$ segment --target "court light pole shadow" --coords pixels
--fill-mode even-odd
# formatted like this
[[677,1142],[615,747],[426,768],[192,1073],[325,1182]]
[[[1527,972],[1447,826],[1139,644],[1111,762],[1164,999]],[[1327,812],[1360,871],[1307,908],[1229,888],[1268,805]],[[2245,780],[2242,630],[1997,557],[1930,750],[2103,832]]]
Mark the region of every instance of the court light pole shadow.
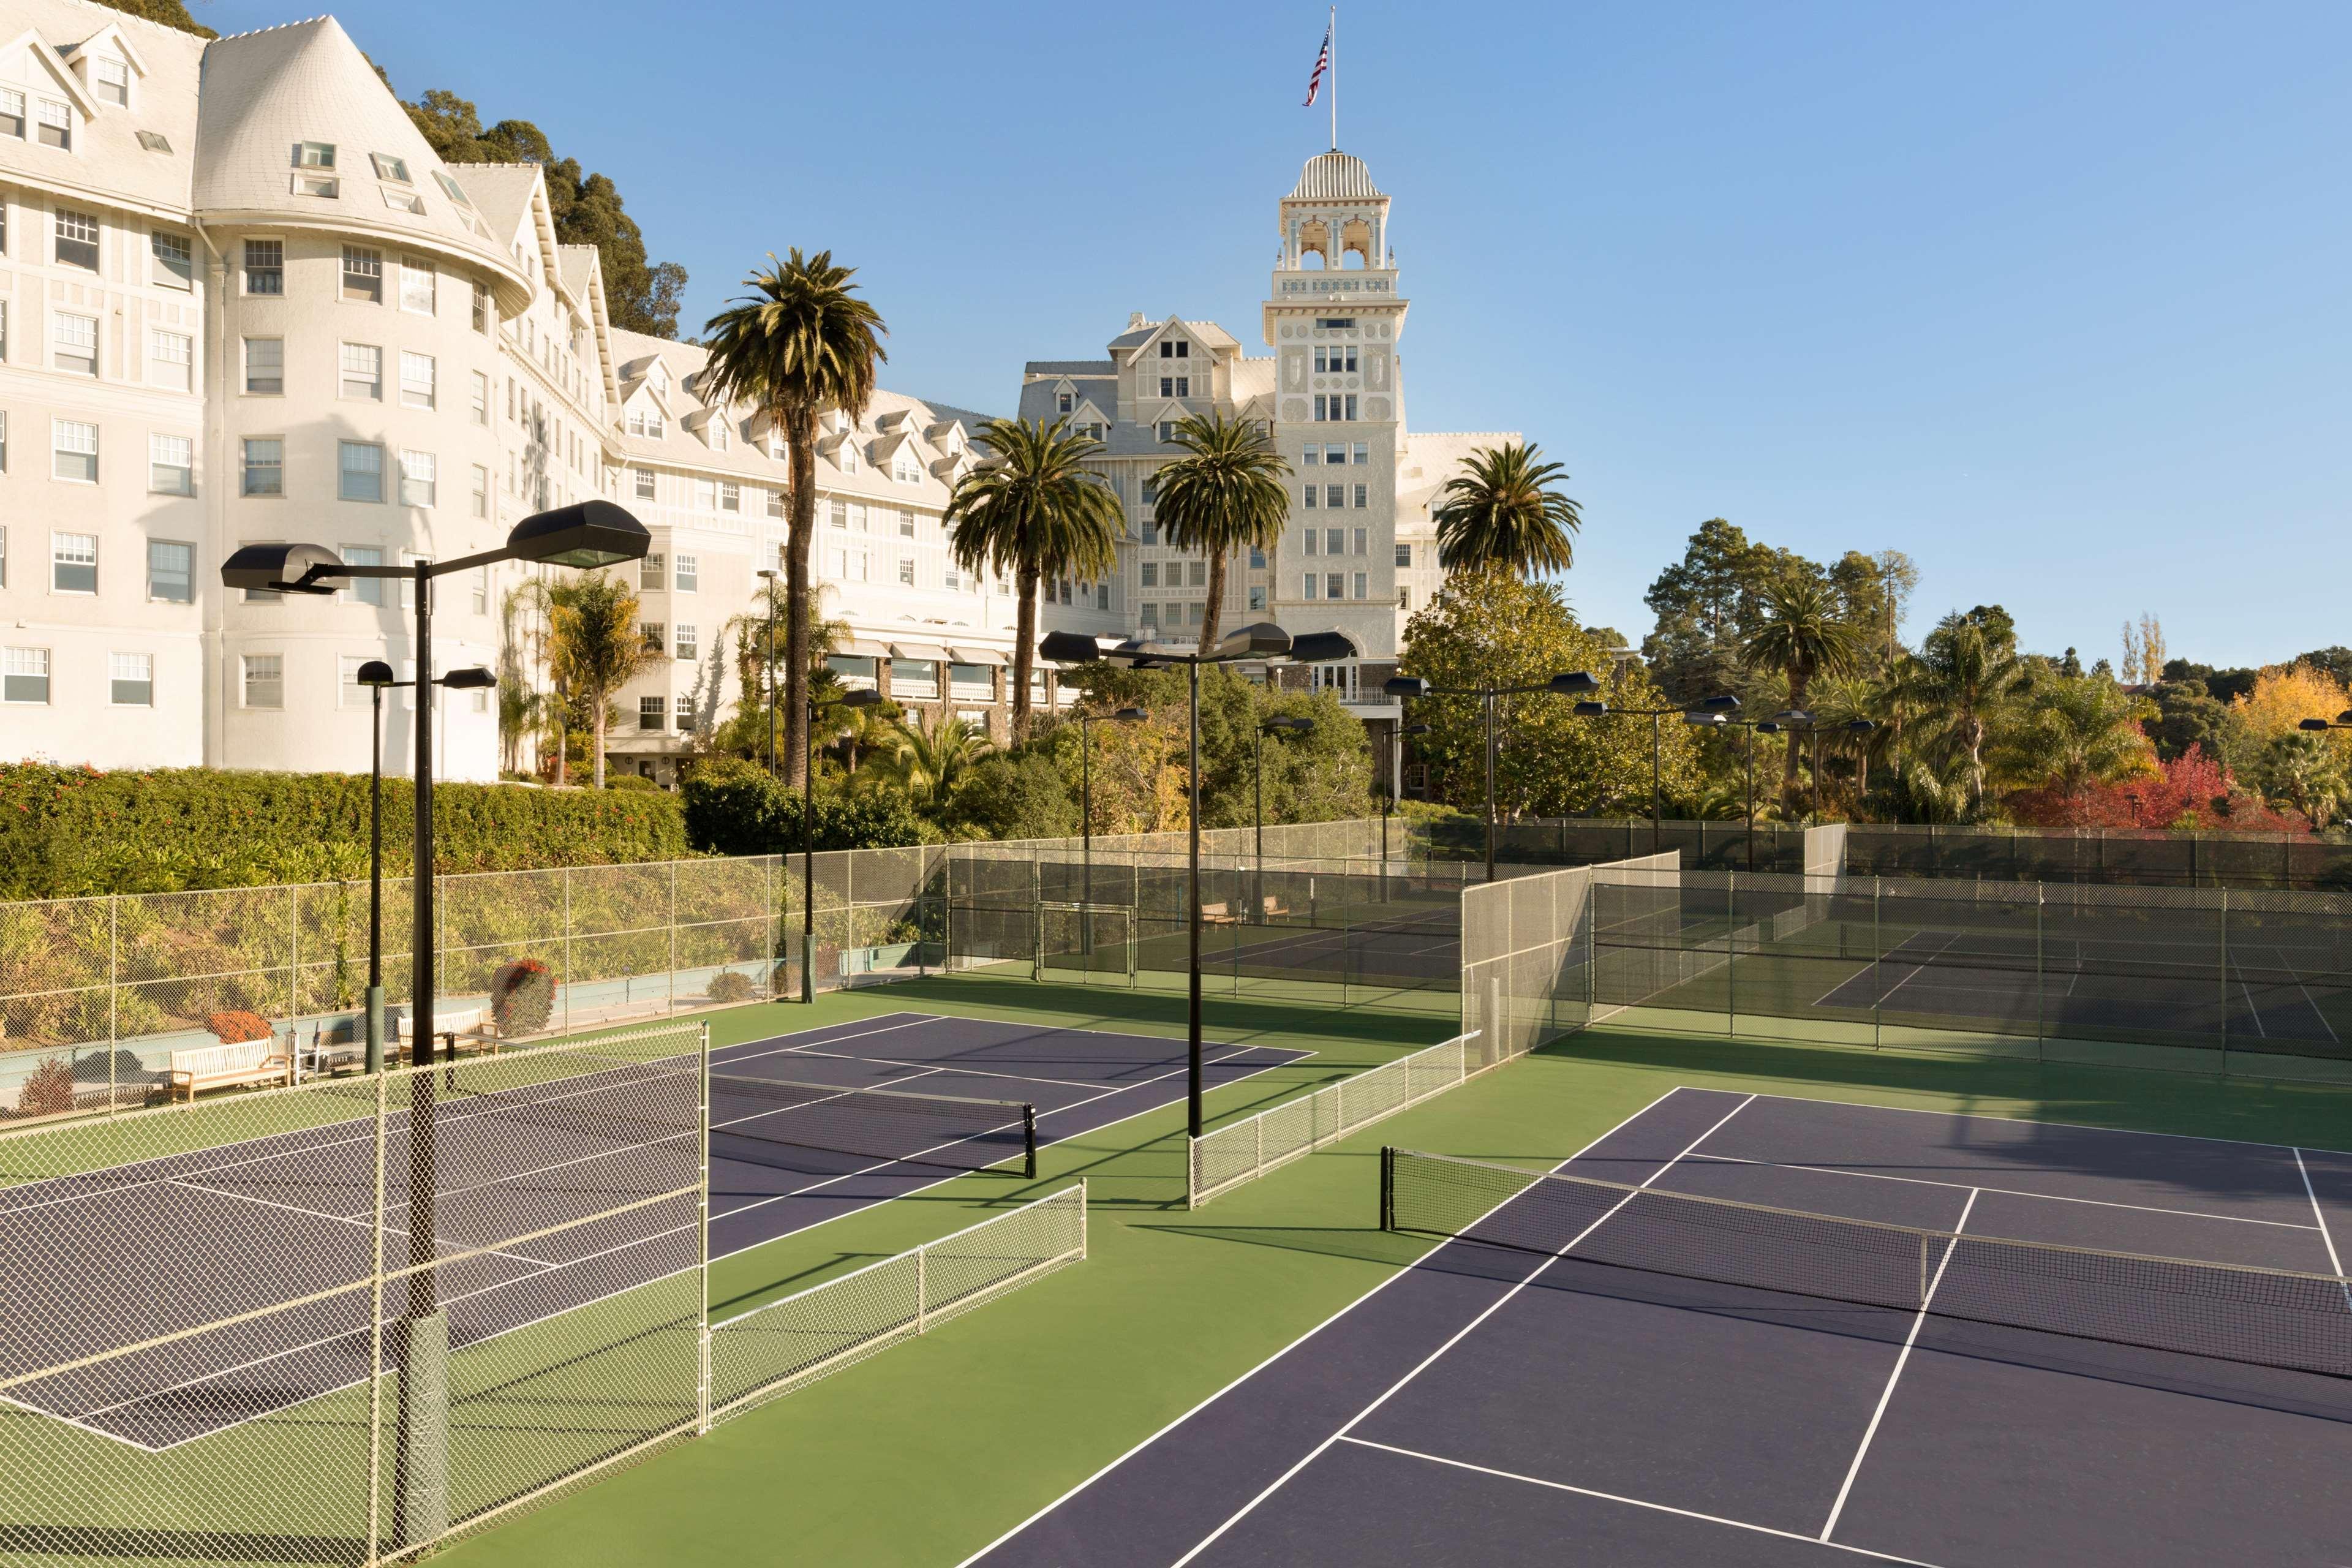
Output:
[[405,1310],[397,1322],[393,1352],[399,1363],[391,1531],[396,1550],[431,1543],[448,1531],[448,1323],[436,1298],[436,1160],[434,1001],[436,985],[433,815],[435,689],[444,683],[433,675],[433,584],[436,579],[509,561],[590,569],[643,559],[651,534],[632,514],[610,501],[593,500],[523,518],[499,548],[445,561],[420,559],[407,566],[345,563],[332,549],[311,543],[248,544],[235,551],[221,565],[221,583],[229,590],[330,596],[355,579],[405,579],[413,584],[415,702],[414,843],[412,860],[412,1068],[407,1078],[408,1237]]
[[1344,634],[1334,631],[1293,636],[1276,624],[1265,622],[1242,626],[1223,637],[1213,650],[1190,649],[1133,638],[1106,647],[1097,637],[1076,632],[1051,632],[1039,642],[1038,656],[1059,665],[1079,665],[1100,662],[1133,668],[1183,668],[1188,674],[1188,1122],[1191,1137],[1200,1137],[1202,1128],[1203,1065],[1202,1026],[1200,841],[1201,837],[1199,674],[1202,666],[1238,663],[1325,662],[1356,657],[1357,647]]

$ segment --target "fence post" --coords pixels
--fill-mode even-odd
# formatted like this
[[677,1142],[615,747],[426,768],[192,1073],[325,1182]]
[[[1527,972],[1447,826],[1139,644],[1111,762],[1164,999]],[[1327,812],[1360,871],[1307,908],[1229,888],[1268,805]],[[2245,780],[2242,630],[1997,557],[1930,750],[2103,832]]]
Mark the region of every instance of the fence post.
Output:
[[562,872],[563,919],[563,983],[562,988],[563,1003],[563,1027],[566,1034],[571,1032],[570,997],[574,977],[573,952],[572,868],[567,866]]
[[699,1028],[698,1075],[699,1140],[698,1158],[698,1261],[699,1310],[698,1352],[697,1431],[698,1435],[710,1431],[713,1397],[709,1277],[709,1026],[706,1021]]
[[1736,981],[1737,977],[1737,932],[1736,871],[1726,869],[1727,964],[1727,1037],[1737,1039]]
[[668,966],[667,1015],[674,1016],[677,1009],[677,943],[678,917],[677,882],[677,861],[669,862],[668,894]]
[[[288,1083],[292,1086],[300,1082],[300,1068],[299,1049],[299,883],[288,887],[289,909],[289,983],[288,1010],[289,1032],[288,1053]],[[110,1048],[110,1065],[113,1054]]]
[[1507,1049],[1508,1037],[1502,1026],[1503,983],[1499,976],[1489,974],[1486,983],[1486,1015],[1481,1024],[1486,1037],[1491,1041],[1496,1060],[1500,1062]]
[[109,895],[110,953],[109,978],[110,1005],[109,1040],[109,1114],[112,1115],[118,1107],[119,1096],[118,1079],[120,958],[119,952],[119,895]]
[[[2220,889],[2219,914],[2219,942],[2221,978],[2221,1074],[2226,1079],[2229,1069],[2228,1057],[2230,1036],[2230,961],[2228,939],[2228,910],[2227,888]],[[2195,841],[2192,836],[2192,853]]]
[[383,1333],[383,1251],[386,1213],[386,1133],[389,1111],[389,1075],[379,1071],[374,1075],[373,1160],[369,1378],[368,1542],[365,1562],[372,1568],[380,1561],[382,1499]]
[[2037,1061],[2043,1056],[2042,1043],[2045,1034],[2044,1021],[2045,972],[2044,949],[2044,911],[2046,895],[2044,885],[2037,882],[2035,910],[2034,985],[2035,989]]
[[1874,1051],[1883,1048],[1883,1002],[1884,998],[1882,921],[1883,913],[1883,877],[1873,876],[1873,935],[1872,945],[1873,1018],[1873,1047]]
[[763,922],[765,929],[763,982],[771,1002],[776,998],[776,935],[779,925],[779,916],[774,904],[775,859],[774,856],[763,856]]

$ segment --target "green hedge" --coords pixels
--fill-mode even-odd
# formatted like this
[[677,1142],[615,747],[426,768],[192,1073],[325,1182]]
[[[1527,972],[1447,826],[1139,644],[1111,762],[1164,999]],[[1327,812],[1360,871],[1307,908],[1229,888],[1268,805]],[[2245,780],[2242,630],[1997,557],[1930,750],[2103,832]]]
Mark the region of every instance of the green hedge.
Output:
[[[360,879],[367,872],[369,781],[365,776],[184,769],[114,773],[37,763],[0,763],[0,899],[17,900]],[[436,858],[443,874],[672,859],[690,854],[681,801],[665,793],[539,789],[521,785],[450,784],[436,788]],[[386,779],[383,825],[387,874],[406,875],[410,861],[412,793],[405,780]]]
[[[699,763],[681,785],[686,832],[696,848],[725,857],[793,853],[802,848],[803,804],[800,794],[770,778],[763,769],[739,760],[719,759]],[[908,846],[925,841],[925,825],[901,795],[848,796],[820,795],[815,803],[814,847],[821,851]]]

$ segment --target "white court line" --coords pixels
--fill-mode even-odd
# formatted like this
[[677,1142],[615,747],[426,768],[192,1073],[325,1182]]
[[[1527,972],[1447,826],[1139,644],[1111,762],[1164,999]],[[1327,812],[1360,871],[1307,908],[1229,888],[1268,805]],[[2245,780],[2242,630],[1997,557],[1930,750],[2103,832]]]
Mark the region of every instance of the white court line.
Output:
[[[813,1059],[838,1059],[881,1066],[915,1068],[932,1072],[951,1072],[1010,1081],[1090,1089],[1101,1088],[1104,1079],[1065,1079],[1034,1075],[1007,1073],[971,1068],[926,1064],[898,1058],[885,1058],[850,1053],[834,1053],[809,1047],[790,1047],[784,1052],[768,1054],[795,1054]],[[887,1088],[890,1079],[868,1087]]]
[[[713,1220],[724,1217],[731,1217],[786,1199],[803,1196],[845,1181],[886,1168],[891,1165],[919,1160],[924,1155],[968,1141],[978,1133],[944,1142],[912,1154],[902,1155],[878,1161],[873,1164],[831,1177],[824,1181],[802,1186],[788,1192],[776,1194],[734,1207],[714,1212],[712,1215]],[[1046,1115],[1057,1115],[1079,1109],[1098,1100],[1176,1076],[1189,1071],[1189,1065],[1130,1084],[1117,1086],[1076,1101],[1067,1106],[1056,1108],[1050,1111],[1040,1111],[1040,1119]],[[890,1201],[898,1197],[903,1197],[971,1173],[959,1172],[952,1175],[944,1176],[936,1181],[897,1194],[873,1200],[869,1203],[828,1217],[827,1223],[877,1203]],[[1204,1060],[1203,1067],[1217,1065],[1234,1057],[1247,1054],[1250,1050],[1276,1047],[1240,1047],[1231,1051],[1224,1056]],[[1293,1065],[1293,1062],[1269,1063],[1258,1072],[1269,1071],[1277,1067]],[[1229,1082],[1234,1083],[1243,1082],[1258,1074],[1251,1073]],[[785,1234],[796,1236],[814,1226],[800,1227]],[[1222,1084],[1213,1087],[1222,1088],[1231,1084]],[[1002,1127],[989,1131],[1003,1131]],[[1102,1129],[1088,1129],[1089,1132]],[[776,1237],[763,1238],[771,1241]],[[1138,1111],[1139,1115],[1147,1113]],[[1005,1126],[1014,1125],[1008,1122]],[[1152,1107],[1155,1110],[1160,1107]],[[1114,1122],[1107,1125],[1118,1125]]]
[[809,1042],[807,1047],[783,1046],[762,1051],[745,1051],[743,1046],[765,1046],[770,1040],[795,1038],[794,1035],[775,1036],[721,1049],[738,1054],[722,1056],[719,1050],[711,1052],[714,1064],[757,1059],[761,1058],[892,1032],[929,1023],[944,1021],[949,1016],[919,1014],[906,1015],[893,1013],[881,1016],[887,1017],[904,1017],[906,1021]]
[[[2233,1139],[1992,1114],[1982,1111],[1962,1112],[1874,1102],[1824,1100],[1758,1091],[1755,1098],[1797,1104],[1934,1116],[1999,1121],[2016,1126],[2066,1128],[2126,1138],[2158,1138],[2294,1152],[2293,1146],[2252,1140]],[[2352,1158],[2352,1152],[2317,1148],[2315,1152]]]
[[[2298,1172],[2302,1176],[2306,1194],[2309,1197],[2328,1257],[2332,1271],[2341,1279],[2344,1275],[2344,1268],[2311,1179],[2300,1148],[2294,1151]],[[2342,1287],[2348,1307],[2352,1307],[2352,1283]]]
[[1349,1444],[1458,1469],[1747,1531],[1789,1540],[1827,1545],[1831,1549],[1877,1561],[1908,1565],[1912,1568],[1937,1568],[1925,1562],[1799,1534],[1795,1532],[1500,1469],[1349,1436],[1341,1440]]
[[[1813,1006],[1847,1006],[1852,1005],[1830,1001],[1836,994],[1864,978],[1864,973],[1869,973],[1875,982],[1877,966],[1886,959],[1897,957],[1920,933],[1916,932],[1906,938],[1895,947],[1869,961],[1869,967],[1845,978],[1815,1000]],[[1922,967],[1936,955],[1929,953],[1916,958],[1906,960],[1915,965],[1911,973],[1883,994],[1875,994],[1869,1005],[1874,1010],[1884,1006],[1886,998],[1917,974]],[[1948,934],[1945,945],[1947,949],[1958,937],[1958,932]]]
[[1750,1093],[1641,1184],[1628,1191],[1616,1203],[1496,1300],[1401,1378],[1171,1565],[1182,1568],[1283,1487],[1364,1420],[1476,1330],[1570,1251],[1615,1215],[1757,1097]]
[[[190,1190],[226,1197],[289,1213],[326,1219],[373,1234],[376,1226],[369,1220],[350,1219],[230,1190],[179,1180],[172,1184]],[[544,1261],[495,1248],[475,1248],[457,1241],[436,1236],[435,1244],[478,1256],[494,1256],[543,1269],[556,1267]],[[411,1234],[406,1227],[385,1226],[384,1235],[405,1237]]]
[[1792,1165],[1782,1163],[1710,1153],[1697,1156],[1694,1163],[1733,1163],[1813,1173],[1888,1181],[1967,1191],[1989,1191],[2010,1196],[2162,1214],[2174,1216],[2309,1230],[2318,1227],[2296,1222],[2278,1221],[2042,1193],[1817,1165]]
[[[1413,1274],[1424,1264],[1458,1244],[1447,1239],[1403,1268],[1396,1269],[1362,1295],[1350,1301],[1154,1432],[963,1560],[955,1568],[967,1568],[1061,1507],[1196,1415],[1248,1382],[1396,1282]],[[1558,1172],[1672,1098],[1683,1086],[1675,1086],[1631,1113],[1551,1168]],[[1497,1210],[1509,1200],[1495,1205]]]
[[1886,1410],[1929,1310],[1934,1295],[1958,1247],[1958,1236],[1965,1228],[1978,1194],[1972,1190],[1953,1229],[1953,1239],[1949,1241],[1929,1283],[1855,1454],[1818,1540],[1828,1543]]

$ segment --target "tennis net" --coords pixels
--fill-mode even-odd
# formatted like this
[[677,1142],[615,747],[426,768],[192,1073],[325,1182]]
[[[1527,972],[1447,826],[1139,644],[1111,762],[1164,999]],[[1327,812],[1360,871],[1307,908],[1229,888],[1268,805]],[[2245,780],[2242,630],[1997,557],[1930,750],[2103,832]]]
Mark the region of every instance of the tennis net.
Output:
[[935,1095],[904,1090],[819,1084],[713,1072],[709,1079],[712,1152],[759,1162],[761,1147],[773,1145],[961,1170],[987,1169],[1020,1160],[1024,1176],[1036,1175],[1035,1109],[1031,1103]]
[[2261,1365],[2352,1377],[2352,1281],[2336,1275],[2222,1264],[1896,1226],[1532,1171],[1491,1163],[1391,1148],[1382,1151],[1382,1228],[1468,1239],[1482,1244],[1661,1275]]

